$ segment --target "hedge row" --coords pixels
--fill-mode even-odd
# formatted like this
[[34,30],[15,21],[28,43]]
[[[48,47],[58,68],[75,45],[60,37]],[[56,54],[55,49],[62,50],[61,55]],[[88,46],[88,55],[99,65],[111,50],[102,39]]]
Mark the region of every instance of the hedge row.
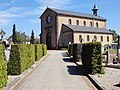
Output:
[[99,42],[90,42],[92,43],[87,43],[83,44],[82,57],[82,62],[85,67],[89,70],[91,74],[99,73],[104,74],[105,72],[102,66],[102,61],[103,63],[102,58],[101,47],[101,43]]
[[46,44],[42,44],[43,54],[44,57],[47,53],[47,48]]
[[6,86],[7,84],[8,77],[7,76],[7,67],[5,53],[4,46],[2,45],[0,45],[0,90],[4,87],[2,86]]
[[69,44],[68,47],[68,52],[71,58],[72,55],[73,57],[73,44]]
[[34,62],[40,59],[43,55],[43,51],[47,51],[48,50],[44,50],[45,45],[37,44],[33,45],[35,44],[20,44],[16,45],[12,45],[11,47],[10,58],[8,64],[8,74],[13,75],[18,75],[20,74],[27,69],[31,67],[32,64],[34,64]]
[[35,60],[38,61],[41,57],[42,59],[43,53],[43,47],[42,49],[43,45],[41,44],[36,44],[35,47]]
[[102,66],[102,60],[101,47],[101,43],[99,42],[90,42],[92,43],[87,43],[80,45],[82,44],[70,44],[68,50],[68,54],[69,52],[70,56],[73,56],[73,58],[75,61],[79,60],[83,60],[82,61],[83,66],[92,74],[99,73],[103,74],[104,72],[105,74],[105,72]]
[[82,52],[82,44],[81,44],[73,43],[75,44],[70,44],[68,47],[68,52],[71,58],[72,56],[74,60],[77,61],[81,61],[82,57],[81,58]]

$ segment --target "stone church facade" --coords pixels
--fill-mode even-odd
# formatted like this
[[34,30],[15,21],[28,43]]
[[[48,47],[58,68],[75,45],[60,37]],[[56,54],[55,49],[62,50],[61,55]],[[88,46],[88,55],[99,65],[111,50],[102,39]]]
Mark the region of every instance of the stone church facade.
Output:
[[95,41],[101,42],[103,46],[107,44],[111,44],[113,39],[112,34],[111,32],[106,29],[106,19],[97,15],[97,11],[98,9],[95,5],[92,10],[93,12],[93,14],[87,14],[76,12],[51,8],[46,8],[46,9],[43,13],[40,18],[41,20],[41,33],[40,35],[41,43],[46,43],[48,48],[50,49],[54,49],[60,47],[66,47],[70,42],[73,43],[85,43]]

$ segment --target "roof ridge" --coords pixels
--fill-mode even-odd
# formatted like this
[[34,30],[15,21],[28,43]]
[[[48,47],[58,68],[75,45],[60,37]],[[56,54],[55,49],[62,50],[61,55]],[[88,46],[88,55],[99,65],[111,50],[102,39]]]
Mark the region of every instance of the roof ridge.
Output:
[[54,8],[48,8],[59,14],[71,15],[76,16],[87,17],[96,19],[105,20],[106,20],[106,19],[98,15],[96,16],[92,14],[87,13],[83,13],[74,11],[66,10]]

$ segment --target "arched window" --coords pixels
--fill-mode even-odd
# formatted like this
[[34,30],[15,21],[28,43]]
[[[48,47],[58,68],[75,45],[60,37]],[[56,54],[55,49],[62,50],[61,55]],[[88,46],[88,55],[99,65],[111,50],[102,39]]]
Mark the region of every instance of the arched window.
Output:
[[91,21],[90,24],[91,28],[93,26]]
[[86,26],[86,21],[82,22],[84,23],[84,26]]
[[76,23],[76,25],[79,25],[79,20],[77,20]]
[[95,34],[94,39],[95,42],[97,40],[97,36]]
[[87,41],[90,41],[89,35],[87,35]]
[[101,36],[101,42],[103,42],[103,36]]
[[72,24],[72,22],[70,18],[68,22],[70,24]]
[[107,42],[109,42],[109,36],[107,36]]
[[96,22],[96,27],[98,27],[98,22]]

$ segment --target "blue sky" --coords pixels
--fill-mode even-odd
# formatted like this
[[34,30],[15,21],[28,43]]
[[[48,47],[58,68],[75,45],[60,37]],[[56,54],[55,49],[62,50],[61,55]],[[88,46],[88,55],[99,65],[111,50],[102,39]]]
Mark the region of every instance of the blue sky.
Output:
[[12,30],[13,24],[16,24],[16,27],[17,31],[24,32],[28,35],[32,35],[31,34],[33,28],[36,37],[39,37],[40,31],[40,22],[39,18],[40,16],[46,8],[48,5],[48,7],[61,9],[73,11],[84,13],[92,14],[91,8],[92,9],[94,4],[96,4],[99,9],[98,14],[98,15],[103,17],[107,19],[107,29],[112,29],[116,30],[119,35],[120,33],[120,4],[120,0],[84,0],[0,0],[0,29],[3,29],[6,33],[5,37],[7,38],[8,37],[12,34]]

